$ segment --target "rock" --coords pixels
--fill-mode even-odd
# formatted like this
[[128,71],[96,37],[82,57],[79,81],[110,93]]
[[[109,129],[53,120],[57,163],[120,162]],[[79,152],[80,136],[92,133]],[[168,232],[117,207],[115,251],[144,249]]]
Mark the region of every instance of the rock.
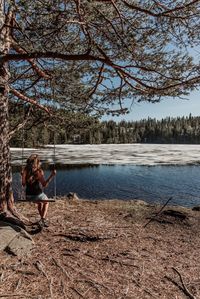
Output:
[[19,257],[25,256],[29,254],[31,250],[34,246],[34,242],[30,235],[24,230],[22,228],[9,223],[8,222],[0,221],[0,248],[1,252],[3,250],[14,255],[16,255]]
[[5,250],[5,249],[10,242],[18,235],[18,232],[15,230],[10,226],[7,223],[0,221],[0,251]]
[[70,192],[67,196],[68,199],[74,201],[80,200],[79,199],[76,193]]
[[6,252],[10,253],[19,257],[22,257],[30,253],[30,252],[33,247],[34,243],[29,239],[20,234],[14,237],[14,238],[8,245],[5,249]]
[[146,202],[142,200],[138,199],[134,201],[134,204],[137,205],[143,206],[147,206],[150,205]]

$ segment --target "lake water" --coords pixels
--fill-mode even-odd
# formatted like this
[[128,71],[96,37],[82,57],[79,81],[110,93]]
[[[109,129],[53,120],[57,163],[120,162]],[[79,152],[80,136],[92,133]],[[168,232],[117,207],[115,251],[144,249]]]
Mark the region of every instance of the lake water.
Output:
[[[143,199],[150,203],[157,202],[165,202],[169,197],[173,197],[172,203],[177,205],[190,206],[200,205],[200,171],[199,160],[200,145],[148,145],[146,144],[127,145],[78,145],[56,146],[56,156],[54,156],[52,147],[47,147],[41,150],[29,149],[24,151],[24,159],[28,157],[32,152],[38,152],[44,164],[56,162],[57,166],[56,187],[57,195],[65,195],[71,192],[77,193],[80,198],[95,199]],[[15,197],[20,194],[20,176],[14,167],[14,185]],[[13,166],[21,164],[21,153],[19,149],[12,149],[12,158]],[[46,191],[49,196],[53,196],[54,192],[54,184],[52,181]],[[48,177],[49,172],[48,167],[45,173]]]

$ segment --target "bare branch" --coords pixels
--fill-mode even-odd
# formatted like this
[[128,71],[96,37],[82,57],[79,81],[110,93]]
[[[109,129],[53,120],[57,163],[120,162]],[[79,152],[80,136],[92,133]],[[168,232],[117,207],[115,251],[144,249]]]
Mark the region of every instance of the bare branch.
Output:
[[[50,76],[44,72],[41,68],[39,68],[33,59],[28,58],[27,60],[31,65],[36,72],[39,76],[44,78],[46,79],[50,79]],[[15,43],[12,43],[12,47],[14,48],[17,53],[22,54],[26,54],[27,52],[20,47],[20,46]]]
[[48,51],[46,52],[34,52],[30,53],[14,54],[8,54],[3,56],[5,57],[2,58],[4,62],[11,61],[15,61],[26,60],[34,58],[47,58],[45,59],[51,58],[64,60],[69,61],[74,61],[89,60],[94,61],[98,60],[101,61],[103,60],[99,58],[89,54],[87,52],[83,54],[75,54],[71,55],[54,52]]
[[165,16],[170,13],[181,10],[183,10],[199,2],[199,0],[194,0],[186,4],[180,6],[174,7],[176,8],[165,10],[167,11],[162,12],[162,15],[166,15]]
[[[139,11],[154,17],[160,17],[162,16],[175,18],[181,18],[181,16],[174,16],[173,12],[179,11],[189,7],[199,2],[199,0],[195,0],[190,2],[190,3],[183,5],[175,7],[176,8],[166,10],[160,13],[154,13],[153,11],[146,9],[143,8],[137,5],[130,3],[125,0],[121,0],[128,8],[133,9],[137,11]],[[171,14],[173,15],[170,15]]]
[[12,88],[10,88],[10,92],[14,95],[19,98],[25,102],[29,103],[34,105],[40,109],[45,111],[46,113],[51,114],[50,109],[38,103],[37,101],[30,98],[29,98],[18,91]]
[[117,13],[120,19],[121,23],[122,33],[124,31],[123,26],[123,22],[122,17],[120,11],[117,6],[113,0],[111,0],[111,2]]
[[95,85],[91,91],[90,92],[88,96],[89,97],[90,97],[94,94],[97,89],[99,85],[102,81],[103,79],[102,75],[104,68],[104,64],[102,64],[101,68],[100,68],[97,80]]

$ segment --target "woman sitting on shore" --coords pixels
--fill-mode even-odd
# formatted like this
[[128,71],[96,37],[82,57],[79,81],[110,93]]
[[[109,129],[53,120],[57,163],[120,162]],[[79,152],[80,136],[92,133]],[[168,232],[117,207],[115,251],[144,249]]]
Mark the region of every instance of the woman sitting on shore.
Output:
[[48,179],[45,179],[43,170],[42,170],[40,161],[38,157],[38,155],[34,154],[27,159],[27,161],[26,165],[22,171],[21,175],[22,177],[22,185],[27,188],[26,189],[26,197],[27,201],[32,201],[37,203],[38,207],[39,214],[41,218],[39,222],[42,226],[46,226],[47,228],[48,224],[46,218],[49,204],[47,195],[43,192],[43,188],[47,187],[47,186],[56,173],[56,170],[52,170],[52,171]]

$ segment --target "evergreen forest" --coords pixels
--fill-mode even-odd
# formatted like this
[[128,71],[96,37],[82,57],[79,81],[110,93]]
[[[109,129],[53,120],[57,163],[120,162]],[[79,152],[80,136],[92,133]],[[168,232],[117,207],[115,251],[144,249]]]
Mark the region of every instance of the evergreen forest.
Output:
[[[105,144],[134,143],[142,143],[193,144],[200,144],[200,117],[195,117],[190,114],[188,117],[181,117],[173,118],[169,117],[159,120],[149,118],[138,121],[124,121],[116,122],[112,120],[106,121],[101,121],[97,118],[92,117],[84,114],[75,114],[59,111],[58,114],[60,115],[64,113],[64,122],[57,121],[54,119],[43,119],[41,114],[37,120],[32,118],[32,122],[27,124],[23,129],[17,131],[13,136],[10,142],[11,147],[40,147],[47,144],[76,144]],[[23,115],[22,111],[11,108],[10,107],[11,125],[16,127],[16,124]]]

